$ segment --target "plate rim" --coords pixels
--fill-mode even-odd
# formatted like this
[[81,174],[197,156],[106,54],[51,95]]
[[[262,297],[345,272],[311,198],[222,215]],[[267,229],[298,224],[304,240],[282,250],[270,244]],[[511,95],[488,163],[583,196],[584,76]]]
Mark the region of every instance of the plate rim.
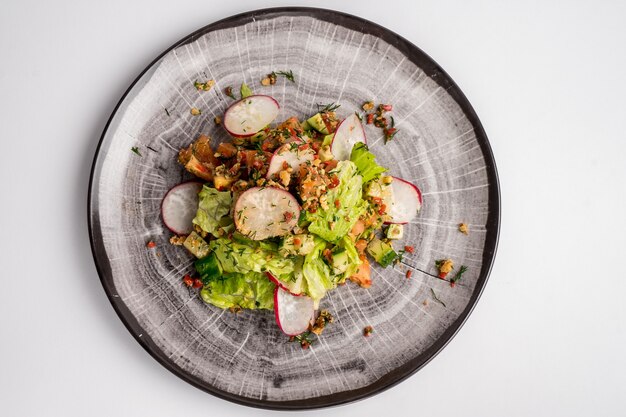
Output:
[[[500,182],[492,149],[485,131],[473,107],[460,88],[435,60],[407,39],[380,25],[364,18],[336,10],[312,7],[274,7],[248,11],[229,16],[206,25],[185,36],[163,51],[140,72],[125,91],[108,118],[96,148],[90,172],[87,203],[88,230],[92,254],[98,275],[106,295],[119,318],[137,342],[158,362],[176,376],[199,389],[224,400],[251,407],[274,410],[300,410],[326,408],[358,401],[380,393],[398,384],[417,372],[437,356],[458,333],[474,309],[483,292],[494,264],[499,240],[501,219],[501,199]],[[382,39],[395,47],[412,62],[425,70],[426,74],[439,85],[445,84],[447,91],[459,106],[473,127],[484,158],[489,183],[488,190],[489,213],[487,218],[485,244],[483,251],[481,271],[467,305],[457,318],[429,348],[367,386],[308,399],[281,401],[261,400],[234,394],[220,389],[186,372],[164,356],[162,351],[143,330],[134,316],[115,292],[110,263],[103,245],[98,208],[93,206],[94,201],[98,202],[97,191],[103,160],[101,153],[108,131],[114,118],[130,93],[147,72],[165,56],[173,50],[213,31],[241,25],[260,17],[266,19],[281,15],[306,16],[314,18],[326,17],[328,22],[375,36]],[[424,69],[424,61],[430,65]]]

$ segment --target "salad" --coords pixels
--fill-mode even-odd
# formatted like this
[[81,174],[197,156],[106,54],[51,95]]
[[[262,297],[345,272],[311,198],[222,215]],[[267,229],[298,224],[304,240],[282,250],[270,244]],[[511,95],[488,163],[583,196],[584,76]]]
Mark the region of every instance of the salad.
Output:
[[[382,267],[389,267],[400,255],[392,246],[394,240],[403,238],[403,224],[410,222],[422,207],[421,193],[415,185],[387,174],[388,168],[377,164],[375,155],[368,149],[361,117],[355,113],[343,118],[338,117],[339,105],[328,105],[304,120],[293,117],[272,126],[279,113],[279,103],[268,95],[254,95],[243,85],[241,99],[234,102],[216,122],[224,127],[233,139],[213,147],[210,137],[202,135],[177,155],[180,164],[199,179],[176,185],[166,195],[162,203],[162,215],[165,225],[175,234],[169,242],[186,247],[197,259],[194,265],[197,278],[185,277],[185,284],[198,288],[202,301],[222,309],[274,309],[278,326],[288,335],[295,336],[314,328],[317,334],[332,317],[327,311],[317,312],[321,301],[328,292],[349,281],[367,289],[372,283],[370,264],[375,261]],[[392,107],[380,105],[377,115]]]

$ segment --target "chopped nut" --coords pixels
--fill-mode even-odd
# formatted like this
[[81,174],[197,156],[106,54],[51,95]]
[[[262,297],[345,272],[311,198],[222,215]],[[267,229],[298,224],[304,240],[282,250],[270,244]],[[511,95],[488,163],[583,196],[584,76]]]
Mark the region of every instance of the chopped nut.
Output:
[[221,117],[217,116],[214,119],[214,120],[215,125],[219,125],[223,122],[222,121]]
[[373,332],[373,327],[371,326],[366,326],[363,331],[363,335],[366,337],[369,337]]
[[169,241],[172,245],[179,246],[183,245],[184,242],[186,238],[186,236],[181,236],[173,235],[169,240]]
[[201,114],[201,110],[197,108],[193,107],[190,111],[192,115],[196,116]]
[[288,187],[291,179],[291,175],[290,174],[287,170],[282,170],[284,171],[280,171],[279,175],[281,183],[286,187]]
[[266,77],[261,80],[261,84],[264,86],[269,86],[271,83],[271,81],[269,77]]
[[458,227],[458,230],[462,233],[466,235],[470,234],[469,233],[469,229],[467,224],[465,223],[460,223]]
[[370,111],[374,109],[374,102],[372,101],[368,101],[363,104],[362,107],[364,111]]
[[387,175],[382,178],[382,180],[383,184],[388,185],[392,183],[393,181],[393,177],[389,175]]
[[310,331],[316,335],[320,335],[324,330],[327,323],[333,323],[334,319],[332,315],[326,310],[322,310],[319,315],[315,321],[314,325],[311,326]]

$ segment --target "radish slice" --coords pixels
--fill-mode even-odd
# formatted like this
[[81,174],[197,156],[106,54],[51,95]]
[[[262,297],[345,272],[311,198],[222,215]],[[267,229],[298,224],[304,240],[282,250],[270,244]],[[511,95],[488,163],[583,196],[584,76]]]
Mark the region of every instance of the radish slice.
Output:
[[393,176],[393,181],[391,185],[393,197],[391,208],[388,213],[391,219],[388,223],[393,223],[406,224],[416,217],[422,205],[422,197],[421,192],[418,187],[411,183],[402,179]]
[[302,273],[296,275],[296,279],[293,281],[284,281],[279,279],[269,272],[266,272],[266,276],[279,287],[286,291],[295,296],[300,296],[302,293],[302,287],[304,278]]
[[199,200],[198,195],[203,186],[201,182],[190,181],[175,186],[168,191],[162,201],[161,206],[161,213],[163,221],[167,228],[176,234],[183,235],[191,233],[193,229],[192,221],[196,214],[198,209]]
[[314,302],[309,296],[294,296],[284,289],[277,287],[274,293],[274,308],[277,324],[284,333],[290,336],[294,336],[300,334],[308,329],[309,324],[313,318],[314,314]]
[[234,220],[237,231],[254,240],[262,240],[270,237],[281,236],[289,233],[297,224],[300,214],[300,208],[295,197],[287,191],[270,187],[254,187],[242,193],[237,200],[234,209]]
[[366,143],[365,133],[361,122],[356,114],[352,114],[342,121],[335,132],[331,145],[331,151],[335,160],[349,160],[352,148],[358,142]]
[[281,146],[275,151],[271,159],[266,177],[269,178],[273,175],[283,170],[283,164],[286,162],[294,171],[298,169],[301,164],[307,161],[313,161],[315,157],[315,151],[311,148],[307,146],[306,149],[299,149],[299,142],[295,142],[288,143]]
[[264,128],[269,124],[277,117],[279,110],[279,105],[277,101],[270,96],[262,95],[252,95],[234,103],[226,110],[223,123],[226,130],[234,137],[248,137],[252,136]]

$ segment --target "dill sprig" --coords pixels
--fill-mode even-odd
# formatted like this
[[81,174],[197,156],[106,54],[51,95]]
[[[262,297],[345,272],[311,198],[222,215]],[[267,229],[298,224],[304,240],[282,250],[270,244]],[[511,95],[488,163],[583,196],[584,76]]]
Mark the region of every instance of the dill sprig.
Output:
[[452,284],[454,284],[458,281],[460,281],[464,273],[467,271],[468,267],[464,265],[462,265],[456,273],[450,280],[451,285]]
[[325,113],[334,111],[340,107],[342,105],[336,104],[334,102],[325,105],[317,103],[318,111],[320,113]]
[[290,71],[275,71],[270,74],[274,75],[275,77],[278,76],[283,76],[288,80],[295,83],[295,79],[292,70],[288,70]]
[[431,289],[431,293],[433,297],[433,299],[445,307],[446,307],[446,304],[438,298],[438,297],[432,288]]

